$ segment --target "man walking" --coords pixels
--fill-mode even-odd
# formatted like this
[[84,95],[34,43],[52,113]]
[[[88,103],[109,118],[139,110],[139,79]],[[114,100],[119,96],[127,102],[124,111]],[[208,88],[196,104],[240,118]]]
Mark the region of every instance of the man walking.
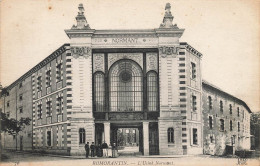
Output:
[[85,144],[86,158],[88,158],[89,154],[89,149],[90,151],[89,147],[90,149],[89,144],[89,142],[86,143],[88,144]]

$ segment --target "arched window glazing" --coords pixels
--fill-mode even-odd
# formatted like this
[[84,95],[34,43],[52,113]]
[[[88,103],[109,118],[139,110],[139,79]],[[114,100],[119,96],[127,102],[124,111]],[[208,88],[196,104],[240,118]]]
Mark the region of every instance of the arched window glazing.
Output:
[[110,111],[142,111],[143,107],[143,79],[142,70],[138,64],[133,61],[129,60],[121,60],[112,65],[110,69],[109,74],[109,103]]
[[147,95],[148,107],[148,111],[157,111],[158,99],[158,86],[157,77],[157,73],[152,71],[147,74]]
[[94,97],[95,111],[99,112],[103,112],[104,110],[105,95],[104,80],[104,74],[99,72],[94,75]]

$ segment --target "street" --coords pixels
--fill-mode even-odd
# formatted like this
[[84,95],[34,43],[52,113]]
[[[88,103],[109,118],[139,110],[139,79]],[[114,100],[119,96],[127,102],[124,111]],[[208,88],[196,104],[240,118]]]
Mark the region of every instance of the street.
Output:
[[206,155],[194,156],[145,156],[123,156],[116,158],[100,158],[94,157],[96,158],[85,159],[83,156],[79,157],[68,157],[70,156],[65,157],[53,155],[47,155],[27,153],[15,152],[5,152],[4,154],[9,158],[4,160],[3,160],[0,165],[8,165],[12,166],[19,165],[23,166],[24,165],[28,165],[32,166],[33,165],[50,166],[54,165],[61,166],[70,165],[81,166],[94,165],[98,166],[105,165],[135,165],[144,166],[144,165],[148,166],[152,165],[169,166],[197,165],[203,165],[207,166],[214,165],[228,166],[235,165],[245,165],[250,166],[255,165],[259,166],[259,160],[255,159],[246,159],[230,158],[226,158],[214,157]]

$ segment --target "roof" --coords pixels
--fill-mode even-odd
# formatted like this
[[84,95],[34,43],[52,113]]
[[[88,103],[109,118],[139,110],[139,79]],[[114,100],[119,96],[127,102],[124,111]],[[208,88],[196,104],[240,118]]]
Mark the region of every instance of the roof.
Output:
[[30,75],[38,70],[48,63],[54,59],[58,56],[65,52],[66,50],[65,46],[70,46],[70,44],[63,44],[63,45],[52,53],[47,57],[40,62],[35,66],[28,71],[23,75],[11,84],[9,86],[5,87],[8,91],[9,90],[11,89],[26,78],[30,76]]
[[252,113],[250,109],[244,101],[226,92],[222,90],[216,86],[204,80],[202,80],[202,86],[203,88],[206,87],[219,92],[220,93],[231,98],[235,101],[241,104],[246,108],[249,113]]

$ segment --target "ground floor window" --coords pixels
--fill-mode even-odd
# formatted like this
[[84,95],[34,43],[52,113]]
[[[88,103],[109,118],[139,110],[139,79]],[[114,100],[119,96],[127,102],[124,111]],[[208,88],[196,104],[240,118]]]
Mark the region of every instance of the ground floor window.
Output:
[[198,144],[198,136],[197,129],[195,128],[193,128],[193,144],[196,145]]
[[47,131],[47,146],[51,146],[51,131]]
[[84,128],[80,128],[79,131],[79,142],[80,144],[84,144],[85,142],[85,129]]
[[168,143],[174,143],[174,129],[172,128],[168,128],[168,133],[167,131],[168,135]]

